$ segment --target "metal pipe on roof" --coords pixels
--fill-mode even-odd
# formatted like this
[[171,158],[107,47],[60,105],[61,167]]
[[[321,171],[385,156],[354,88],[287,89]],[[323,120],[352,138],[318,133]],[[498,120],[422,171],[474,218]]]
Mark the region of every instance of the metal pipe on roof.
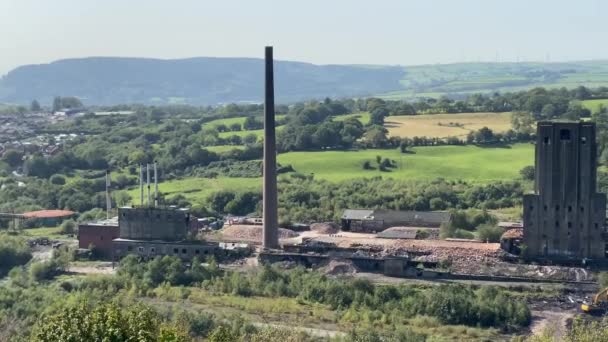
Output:
[[154,161],[154,183],[155,189],[154,200],[154,204],[156,208],[158,205],[158,178],[157,167],[157,163],[158,162]]
[[147,202],[148,208],[151,204],[151,196],[150,177],[150,164],[148,163],[146,164],[147,182]]
[[111,178],[110,171],[108,170],[106,170],[106,201],[107,219],[109,219],[110,218],[111,204],[110,190],[111,184]]

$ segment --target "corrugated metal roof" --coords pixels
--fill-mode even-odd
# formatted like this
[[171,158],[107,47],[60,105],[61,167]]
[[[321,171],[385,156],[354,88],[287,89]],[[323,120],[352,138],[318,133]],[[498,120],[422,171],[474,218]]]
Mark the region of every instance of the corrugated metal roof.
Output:
[[377,237],[381,238],[398,239],[415,239],[417,236],[417,231],[414,229],[401,229],[397,230],[393,229],[389,229],[381,232],[377,234]]
[[71,216],[75,214],[75,212],[67,210],[38,210],[40,211],[36,211],[26,212],[22,214],[27,218],[56,218],[67,217]]
[[346,209],[343,214],[342,219],[359,220],[399,221],[412,222],[434,223],[439,225],[450,220],[451,214],[448,212],[439,212],[407,211],[388,210],[378,209],[374,210],[362,209]]

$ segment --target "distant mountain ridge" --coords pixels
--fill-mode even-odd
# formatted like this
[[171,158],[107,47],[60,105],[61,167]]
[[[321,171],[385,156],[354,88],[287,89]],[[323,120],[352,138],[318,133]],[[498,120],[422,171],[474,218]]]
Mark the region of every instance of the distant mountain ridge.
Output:
[[[78,96],[86,104],[103,104],[134,103],[161,104],[172,103],[213,104],[233,102],[261,102],[263,94],[263,60],[254,58],[222,58],[204,57],[170,60],[139,58],[103,57],[84,58],[61,60],[47,64],[21,66],[11,71],[0,80],[0,102],[27,103],[33,99],[49,104],[54,96]],[[276,97],[278,102],[285,102],[328,97],[365,96],[401,89],[399,82],[404,76],[403,68],[386,66],[375,67],[340,65],[317,65],[299,62],[275,61],[275,77]]]
[[[254,58],[237,58],[203,57],[167,60],[163,59],[111,57],[88,57],[90,58],[66,59],[46,64],[21,66],[11,71],[0,79],[0,102],[26,104],[35,99],[44,104],[51,104],[53,96],[77,96],[87,105],[111,105],[125,103],[163,104],[182,103],[201,105],[237,102],[261,102],[263,94],[263,60]],[[378,96],[391,99],[449,96],[458,98],[473,93],[482,93],[516,91],[537,87],[562,87],[573,88],[580,85],[591,87],[608,86],[608,61],[590,61],[555,63],[528,62],[514,63],[463,63],[408,66],[350,65],[317,65],[303,62],[275,61],[275,86],[277,102],[282,103],[331,97]]]

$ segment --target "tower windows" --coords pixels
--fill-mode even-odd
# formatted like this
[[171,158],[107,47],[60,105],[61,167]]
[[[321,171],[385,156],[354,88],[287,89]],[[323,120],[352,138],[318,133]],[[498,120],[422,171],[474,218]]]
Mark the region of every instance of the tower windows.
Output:
[[561,129],[560,132],[560,140],[565,141],[569,141],[570,139],[570,130],[566,129]]
[[550,138],[548,137],[544,137],[543,139],[543,143],[546,144],[546,145],[550,143]]
[[586,137],[582,137],[580,138],[581,144],[586,144],[587,140],[587,139]]
[[557,213],[560,209],[560,206],[558,205],[557,206],[556,204],[555,209]]
[[572,222],[568,222],[567,224],[568,228],[571,228],[572,226]]
[[568,212],[571,212],[572,210],[572,206],[568,206]]

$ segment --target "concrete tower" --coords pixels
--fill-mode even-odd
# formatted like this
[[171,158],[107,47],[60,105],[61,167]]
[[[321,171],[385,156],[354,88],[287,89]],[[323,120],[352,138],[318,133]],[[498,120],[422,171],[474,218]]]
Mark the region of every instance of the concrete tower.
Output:
[[535,194],[524,194],[524,243],[527,247],[526,255],[532,258],[549,259],[602,259],[606,257],[606,247],[604,239],[604,226],[606,218],[606,195],[596,193],[596,157],[597,149],[594,123],[586,122],[539,122],[537,126],[537,137],[535,159]]
[[265,96],[264,119],[264,148],[263,171],[263,248],[274,249],[279,247],[278,236],[278,212],[276,158],[275,116],[274,105],[273,54],[273,48],[269,46],[265,48]]

